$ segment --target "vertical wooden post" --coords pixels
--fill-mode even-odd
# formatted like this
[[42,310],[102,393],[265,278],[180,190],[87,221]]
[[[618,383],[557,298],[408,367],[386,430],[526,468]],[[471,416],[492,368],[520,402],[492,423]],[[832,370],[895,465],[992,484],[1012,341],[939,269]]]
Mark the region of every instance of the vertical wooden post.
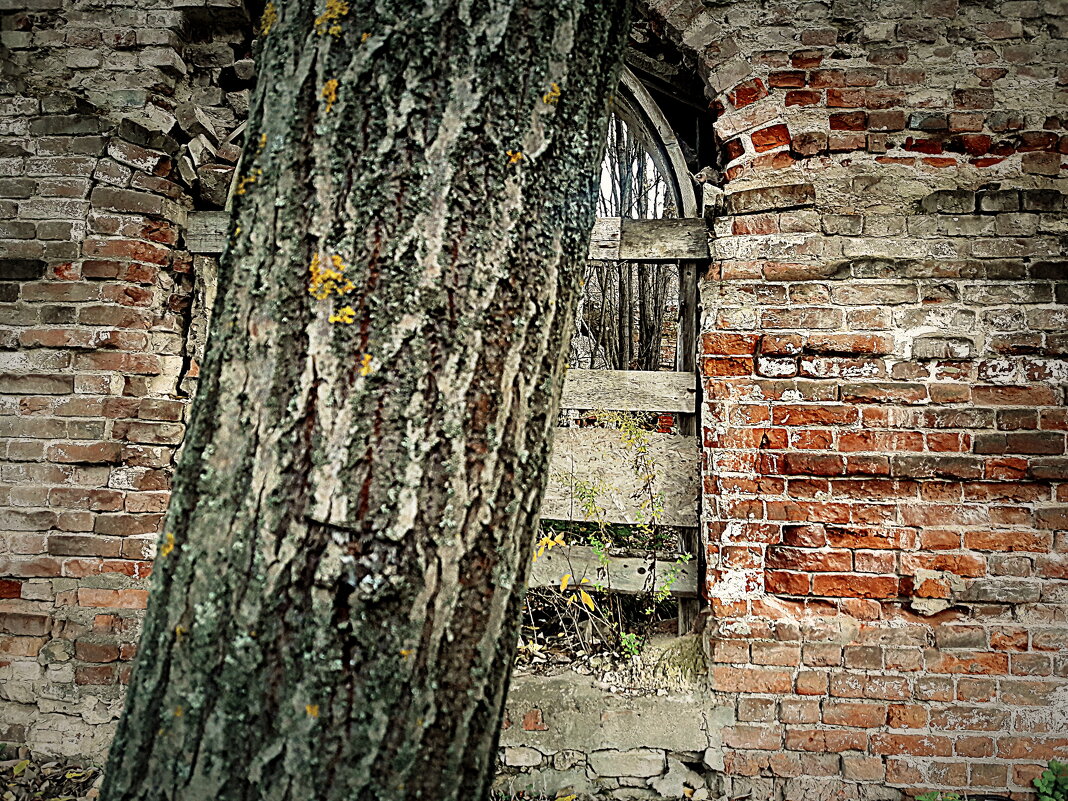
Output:
[[[696,390],[694,414],[680,415],[679,433],[694,436],[699,430],[701,403],[701,388],[697,373],[697,333],[700,314],[698,280],[699,262],[682,260],[679,264],[679,315],[676,354],[676,369],[681,372],[687,372],[692,375]],[[700,612],[701,597],[693,599],[681,599],[678,603],[678,632],[680,636],[688,633]],[[704,577],[704,566],[698,524],[697,528],[685,530],[684,541],[680,543],[683,551],[694,555],[699,576]],[[701,495],[699,491],[697,517],[699,524],[701,517],[700,513]]]

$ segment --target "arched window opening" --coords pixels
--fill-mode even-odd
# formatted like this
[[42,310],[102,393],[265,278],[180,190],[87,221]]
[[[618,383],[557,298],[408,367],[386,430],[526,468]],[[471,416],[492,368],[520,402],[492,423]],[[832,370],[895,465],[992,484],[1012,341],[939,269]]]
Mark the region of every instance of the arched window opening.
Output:
[[[680,327],[687,325],[679,315],[692,313],[693,303],[682,302],[681,292],[694,292],[696,287],[680,284],[680,264],[672,260],[592,259],[587,262],[569,362],[575,368],[592,369],[654,371],[686,368],[679,346]],[[655,102],[633,73],[626,69],[613,102],[601,167],[598,202],[599,219],[652,220],[696,217],[698,210],[683,151]]]

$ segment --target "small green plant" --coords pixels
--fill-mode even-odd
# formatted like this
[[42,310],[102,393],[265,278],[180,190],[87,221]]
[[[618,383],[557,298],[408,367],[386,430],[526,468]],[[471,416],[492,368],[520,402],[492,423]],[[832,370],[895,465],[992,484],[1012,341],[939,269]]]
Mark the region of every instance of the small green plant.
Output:
[[963,801],[962,797],[957,793],[941,791],[933,791],[920,795],[916,796],[916,801]]
[[1068,801],[1068,764],[1059,762],[1052,759],[1042,774],[1034,779],[1033,783],[1038,792],[1038,801]]
[[686,564],[690,562],[692,558],[692,554],[687,553],[679,556],[672,566],[660,587],[656,589],[653,594],[652,603],[646,611],[651,615],[655,610],[656,605],[665,601],[671,597],[671,591],[673,586],[678,580]]
[[620,647],[623,655],[629,659],[632,659],[638,656],[642,647],[642,638],[635,633],[625,632],[620,632]]

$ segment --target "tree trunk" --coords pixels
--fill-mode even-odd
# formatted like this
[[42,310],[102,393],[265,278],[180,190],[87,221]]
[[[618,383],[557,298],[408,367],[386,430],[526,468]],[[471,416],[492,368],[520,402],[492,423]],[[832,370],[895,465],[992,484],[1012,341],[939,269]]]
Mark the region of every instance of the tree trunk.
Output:
[[110,801],[133,799],[479,799],[490,782],[577,292],[594,213],[599,155],[628,19],[622,4],[600,0],[493,0],[487,3],[337,2],[291,1],[265,12],[261,78],[249,125],[245,164],[204,373],[176,481],[135,676],[111,755],[102,797]]

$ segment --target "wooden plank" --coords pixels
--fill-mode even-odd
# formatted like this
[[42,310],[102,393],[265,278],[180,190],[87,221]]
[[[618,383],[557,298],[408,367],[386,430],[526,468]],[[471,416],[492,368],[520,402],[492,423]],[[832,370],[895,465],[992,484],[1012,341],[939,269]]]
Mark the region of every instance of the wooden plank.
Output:
[[621,235],[621,218],[615,217],[613,218],[598,218],[592,228],[588,252],[588,258],[592,260],[611,261],[619,261],[619,250]]
[[708,233],[705,221],[701,218],[686,218],[680,219],[636,220],[622,219],[619,255],[620,260],[649,261],[688,259],[707,260],[710,256],[708,244]]
[[[571,574],[570,586],[580,585],[583,578],[590,578],[590,583],[582,586],[589,591],[595,591],[589,584],[600,584],[612,592],[631,594],[655,591],[663,587],[675,568],[675,560],[656,559],[654,554],[627,557],[609,556],[607,568],[603,565],[590,547],[576,546],[548,548],[532,565],[528,587],[559,587],[563,575]],[[676,579],[671,583],[670,594],[676,597],[695,597],[698,589],[696,561],[692,559],[687,563],[679,565]]]
[[[634,524],[648,521],[651,513],[641,505],[649,496],[635,466],[635,450],[624,443],[619,430],[592,428],[558,428],[556,432],[551,458],[548,484],[540,512],[543,518],[582,521],[603,518],[605,522]],[[674,526],[698,526],[697,510],[699,479],[697,439],[690,437],[649,432],[647,454],[653,465],[652,490],[660,495],[664,506],[659,523]],[[582,490],[592,488],[596,504],[603,512],[586,515],[579,499]]]
[[562,407],[574,409],[670,412],[695,413],[696,379],[693,372],[632,371],[568,369],[563,390]]
[[192,253],[207,254],[220,254],[224,249],[226,244],[230,215],[228,211],[202,211],[189,214],[185,235],[186,249]]
[[[679,325],[676,343],[677,369],[688,374],[696,380],[697,335],[700,313],[698,276],[699,272],[698,262],[683,259],[679,264]],[[702,609],[702,603],[693,597],[678,601],[678,623],[677,630],[680,637],[687,634],[695,624]],[[695,556],[694,562],[699,575],[704,575],[704,555],[700,546],[697,529],[684,529],[682,537],[682,550]],[[699,411],[694,414],[682,416],[679,421],[679,433],[685,435],[695,435],[698,430]],[[701,500],[699,496],[698,509],[699,516]]]

